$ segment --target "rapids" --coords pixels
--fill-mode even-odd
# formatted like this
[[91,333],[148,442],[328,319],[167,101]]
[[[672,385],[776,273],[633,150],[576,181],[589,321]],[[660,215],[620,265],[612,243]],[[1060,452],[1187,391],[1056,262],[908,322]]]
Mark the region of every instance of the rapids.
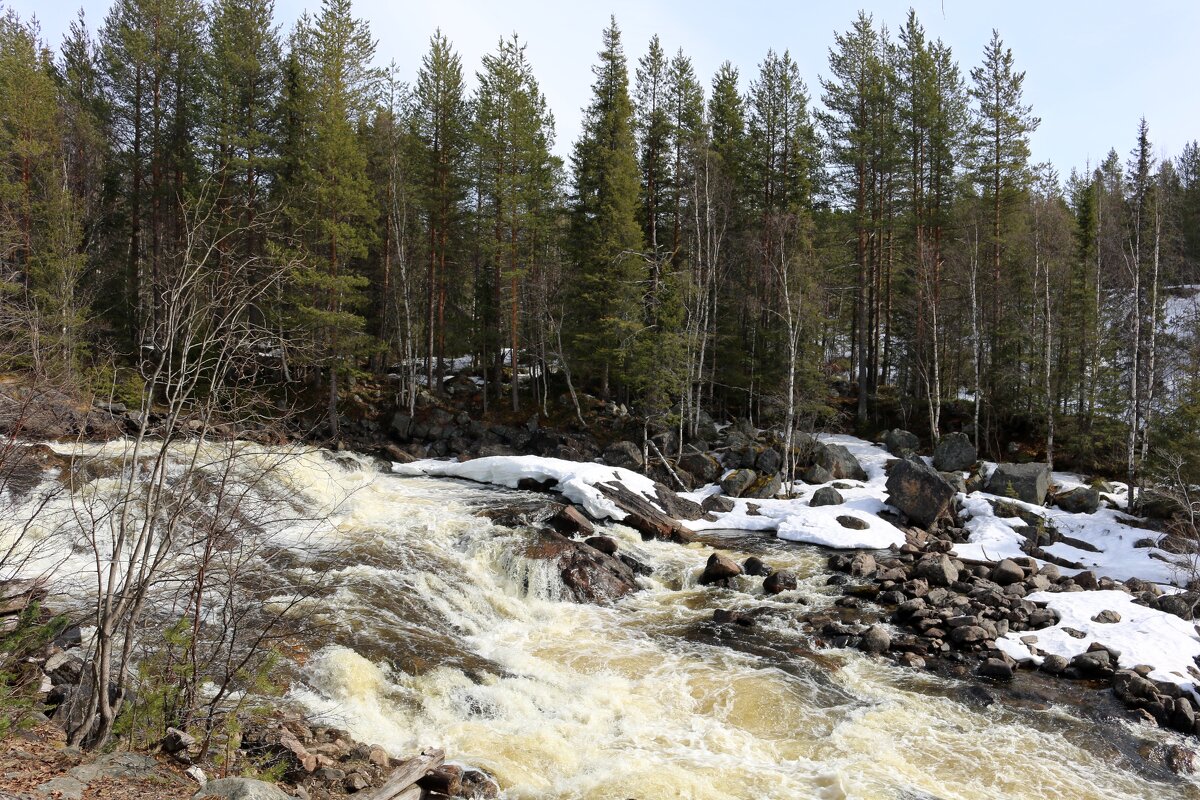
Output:
[[[275,461],[274,484],[260,492],[260,501],[288,507],[273,523],[273,540],[295,556],[281,561],[277,600],[287,600],[289,586],[318,584],[323,589],[297,609],[323,633],[306,643],[309,654],[290,683],[288,698],[324,720],[401,756],[424,746],[444,746],[451,759],[488,770],[511,799],[690,798],[745,800],[764,798],[1196,798],[1200,786],[1143,757],[1153,743],[1170,741],[1172,733],[1092,721],[1055,704],[1003,702],[985,708],[967,701],[967,685],[839,649],[818,650],[792,617],[798,607],[820,608],[833,602],[821,549],[783,542],[766,533],[708,532],[693,546],[647,541],[620,524],[606,526],[623,551],[654,568],[641,591],[607,607],[569,603],[555,571],[522,555],[531,529],[499,525],[477,514],[482,509],[540,502],[536,495],[445,479],[404,477],[383,472],[369,459],[307,451]],[[713,545],[741,558],[754,554],[801,577],[798,590],[767,599],[752,577],[733,589],[698,587],[695,582]],[[713,627],[713,609],[756,609],[766,604],[780,610],[751,630]],[[86,574],[86,557],[66,550],[58,557],[67,576]],[[101,470],[72,491],[102,497],[110,477]],[[65,494],[36,509],[41,516],[70,515]],[[119,452],[119,445],[89,446],[93,455]]]

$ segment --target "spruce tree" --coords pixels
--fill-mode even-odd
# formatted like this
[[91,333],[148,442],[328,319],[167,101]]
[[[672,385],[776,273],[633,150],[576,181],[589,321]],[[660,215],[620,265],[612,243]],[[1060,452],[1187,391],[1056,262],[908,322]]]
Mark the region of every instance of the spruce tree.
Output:
[[575,270],[568,279],[569,308],[568,333],[572,355],[585,375],[597,382],[601,395],[607,397],[613,382],[623,380],[629,345],[638,328],[642,239],[637,219],[639,186],[632,104],[629,97],[626,61],[615,17],[605,30],[598,64],[593,67],[592,101],[585,110],[582,132],[571,157],[576,181],[571,230]]

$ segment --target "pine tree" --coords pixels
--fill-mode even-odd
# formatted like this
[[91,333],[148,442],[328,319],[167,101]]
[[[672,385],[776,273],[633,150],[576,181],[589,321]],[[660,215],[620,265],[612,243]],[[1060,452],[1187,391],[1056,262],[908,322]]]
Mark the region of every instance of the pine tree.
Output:
[[597,381],[602,396],[609,396],[611,384],[624,378],[629,344],[638,329],[639,274],[642,263],[642,238],[636,218],[639,193],[638,167],[626,62],[615,17],[604,31],[599,63],[593,69],[592,100],[585,112],[581,136],[575,146],[572,160],[575,176],[575,192],[571,231],[575,268],[568,285],[570,315],[568,333],[574,358],[587,376]]

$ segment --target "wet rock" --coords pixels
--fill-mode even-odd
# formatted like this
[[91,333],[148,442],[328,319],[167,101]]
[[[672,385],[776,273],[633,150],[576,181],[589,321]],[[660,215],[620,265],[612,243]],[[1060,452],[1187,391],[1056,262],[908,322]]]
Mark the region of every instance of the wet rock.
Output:
[[855,554],[850,560],[848,566],[849,574],[859,577],[864,577],[875,573],[877,569],[876,559],[869,553],[860,553]]
[[573,541],[553,531],[539,531],[539,537],[526,548],[525,555],[531,559],[552,561],[557,569],[569,596],[576,602],[605,602],[617,599],[639,589],[633,570],[622,561],[582,542]]
[[430,771],[417,781],[417,785],[426,791],[452,797],[459,795],[462,789],[463,768],[453,765],[444,764],[436,769]]
[[993,658],[989,658],[982,663],[978,669],[978,675],[987,679],[1004,682],[1011,681],[1014,677],[1014,672],[1012,666],[1004,660]]
[[937,587],[947,587],[957,581],[959,576],[959,571],[950,558],[944,554],[934,554],[923,557],[916,565],[914,569],[914,577],[921,578],[927,581],[930,586]]
[[[686,543],[694,539],[693,534],[642,495],[621,484],[615,482],[595,483],[595,488],[627,514],[622,523],[637,530],[644,538],[652,538]],[[688,502],[690,506],[694,506],[697,518],[703,513],[698,504]],[[658,499],[661,503],[665,495],[660,490]]]
[[810,507],[815,507],[833,505],[839,505],[844,502],[843,498],[839,491],[831,486],[825,486],[818,489],[812,496],[809,503]]
[[887,432],[884,437],[884,445],[889,453],[900,458],[917,451],[920,445],[919,439],[915,434],[903,429],[895,428]]
[[1057,675],[1062,673],[1069,667],[1069,662],[1067,658],[1063,656],[1055,654],[1050,654],[1045,656],[1041,665],[1041,669],[1046,672]]
[[772,595],[797,589],[797,580],[795,575],[789,571],[785,570],[780,570],[767,576],[763,584],[764,591]]
[[990,576],[990,580],[1001,586],[1005,586],[1022,582],[1025,578],[1024,570],[1020,566],[1010,559],[1002,559],[992,570]]
[[1077,655],[1071,659],[1070,665],[1086,677],[1107,677],[1113,673],[1111,654],[1106,650],[1094,650]]
[[982,687],[976,686],[968,686],[962,691],[963,698],[968,705],[979,707],[987,707],[996,703],[996,698],[992,693]]
[[587,537],[594,535],[594,526],[581,511],[570,505],[564,505],[546,520],[556,531],[569,536],[578,535]]
[[772,569],[764,562],[759,558],[755,556],[750,556],[742,562],[742,571],[744,575],[765,577],[772,573]]
[[969,469],[977,461],[977,450],[967,435],[961,432],[952,432],[942,437],[933,451],[933,465],[938,471],[953,472],[961,472]]
[[891,646],[891,639],[890,635],[886,629],[879,625],[872,625],[862,636],[859,642],[859,648],[864,652],[875,654],[882,654],[888,651]]
[[701,505],[703,511],[707,513],[726,513],[731,512],[735,509],[735,504],[732,498],[719,494],[714,494],[705,498]]
[[989,493],[1018,500],[1035,505],[1044,504],[1050,481],[1050,468],[1044,463],[1017,464],[1011,463],[1003,463],[998,465],[988,480],[986,489]]
[[914,669],[924,669],[926,665],[925,659],[916,653],[910,652],[904,652],[898,656],[897,661],[900,665]]
[[610,537],[606,536],[594,536],[585,540],[585,544],[599,551],[608,555],[615,555],[618,549],[618,545],[616,541]]
[[469,769],[463,772],[462,779],[462,788],[460,796],[482,800],[491,800],[498,797],[500,792],[498,782],[479,770]]
[[607,465],[634,470],[639,470],[645,464],[641,447],[630,441],[617,441],[605,449],[603,457]]
[[744,627],[754,627],[755,621],[753,617],[743,612],[734,610],[722,609],[716,609],[713,613],[713,622],[717,624],[735,624]]
[[932,526],[937,520],[946,514],[955,491],[936,471],[923,463],[901,460],[891,470],[886,483],[889,504],[897,508],[916,524],[925,528]]
[[742,567],[728,555],[720,552],[714,552],[709,558],[703,571],[698,580],[699,585],[708,585],[729,580],[729,579],[742,574]]
[[1111,610],[1103,610],[1092,618],[1092,622],[1103,623],[1117,623],[1122,619],[1118,612]]
[[758,478],[757,473],[750,469],[734,469],[720,481],[721,491],[729,497],[740,497]]
[[1165,762],[1171,771],[1179,775],[1189,775],[1196,772],[1196,752],[1190,748],[1174,743],[1165,745]]
[[618,553],[617,558],[632,570],[635,574],[647,576],[652,575],[654,571],[653,568],[641,562],[626,554]]
[[843,527],[854,530],[864,530],[869,527],[868,523],[860,518],[848,515],[838,515],[835,520]]
[[1098,510],[1100,499],[1099,492],[1091,487],[1081,486],[1065,492],[1059,493],[1054,496],[1054,502],[1057,507],[1070,513],[1083,513],[1092,514]]

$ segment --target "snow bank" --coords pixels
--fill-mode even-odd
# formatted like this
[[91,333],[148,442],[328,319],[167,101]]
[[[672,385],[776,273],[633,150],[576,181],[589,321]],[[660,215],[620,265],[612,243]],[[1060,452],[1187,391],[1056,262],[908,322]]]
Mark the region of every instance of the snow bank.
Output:
[[[1022,636],[1037,636],[1035,647],[1045,653],[1071,658],[1086,651],[1095,641],[1119,653],[1118,666],[1129,669],[1142,664],[1153,667],[1149,679],[1175,683],[1186,689],[1193,689],[1200,676],[1194,658],[1200,654],[1200,639],[1193,624],[1173,615],[1133,603],[1133,596],[1117,590],[1054,593],[1038,591],[1025,599],[1044,604],[1061,614],[1061,621],[1054,626],[1029,633],[1010,632],[997,641],[997,646],[1016,660],[1040,663],[1045,659],[1033,654],[1020,640]],[[1116,611],[1122,619],[1116,623],[1093,622],[1093,617],[1106,610]],[[1077,638],[1066,632],[1065,627],[1085,633],[1084,638]]]
[[393,464],[393,473],[410,476],[452,477],[517,489],[522,478],[542,482],[552,480],[557,482],[557,489],[565,498],[581,507],[595,519],[623,520],[627,515],[595,488],[595,484],[616,482],[645,497],[658,507],[654,483],[650,478],[628,470],[596,463],[586,463],[535,456],[492,456],[461,462],[426,459],[406,464]]

